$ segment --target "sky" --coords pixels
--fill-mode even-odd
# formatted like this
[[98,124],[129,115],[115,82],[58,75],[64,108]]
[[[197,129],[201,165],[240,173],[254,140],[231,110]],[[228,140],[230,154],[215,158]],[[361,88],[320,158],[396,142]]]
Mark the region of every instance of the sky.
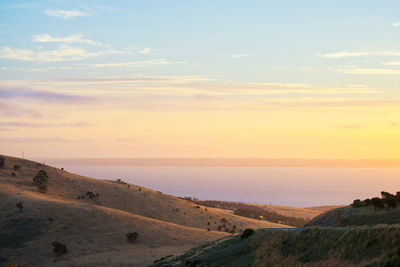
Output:
[[360,159],[400,159],[400,1],[394,1],[205,1],[61,1],[0,1],[0,154],[17,156],[62,158],[67,157],[182,157]]

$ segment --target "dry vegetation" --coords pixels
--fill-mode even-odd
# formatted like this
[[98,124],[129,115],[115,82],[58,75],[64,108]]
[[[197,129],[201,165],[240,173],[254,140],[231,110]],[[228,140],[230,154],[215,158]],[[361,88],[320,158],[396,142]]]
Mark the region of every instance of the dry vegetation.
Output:
[[[13,262],[20,265],[30,265],[44,266],[49,264],[66,266],[87,265],[105,266],[116,265],[120,266],[131,265],[143,266],[163,256],[173,254],[230,235],[228,231],[237,233],[247,228],[278,228],[286,226],[266,221],[259,221],[233,215],[224,210],[206,207],[178,198],[135,185],[94,179],[72,174],[66,171],[30,161],[11,157],[1,156],[4,160],[4,167],[0,169],[0,263]],[[46,190],[40,190],[39,186],[34,184],[33,178],[42,169],[48,177]],[[67,253],[61,253],[64,249],[64,243],[67,249]],[[56,249],[52,247],[59,242]]]
[[193,248],[183,254],[157,261],[153,266],[283,266],[384,266],[388,267],[395,266],[400,266],[400,226],[377,225],[373,226],[334,228],[321,228],[317,227],[287,230],[260,230],[243,240],[237,236],[217,242],[211,243],[205,247]]

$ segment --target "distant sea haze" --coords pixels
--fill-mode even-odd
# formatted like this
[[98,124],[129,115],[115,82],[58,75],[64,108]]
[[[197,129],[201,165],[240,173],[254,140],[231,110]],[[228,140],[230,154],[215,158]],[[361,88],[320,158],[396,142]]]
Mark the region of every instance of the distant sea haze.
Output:
[[307,167],[303,165],[299,167],[291,167],[235,166],[192,166],[188,164],[181,166],[174,166],[175,162],[171,160],[167,166],[150,165],[145,166],[150,162],[143,161],[141,166],[137,160],[137,167],[129,164],[134,159],[126,159],[126,161],[107,161],[103,166],[101,158],[93,160],[70,160],[66,161],[54,160],[47,160],[46,163],[57,167],[61,167],[70,172],[99,179],[114,180],[119,178],[127,182],[150,188],[165,193],[177,196],[190,196],[205,200],[217,200],[236,201],[253,203],[283,205],[301,207],[350,204],[353,200],[358,198],[363,199],[380,195],[381,191],[395,192],[400,190],[400,169],[395,165],[388,167],[376,167],[370,166],[362,168],[349,165],[345,167]]
[[54,163],[61,164],[86,165],[119,166],[182,166],[235,167],[357,167],[367,168],[384,167],[400,167],[400,159],[278,159],[256,158],[82,158],[80,159],[55,159],[47,160]]

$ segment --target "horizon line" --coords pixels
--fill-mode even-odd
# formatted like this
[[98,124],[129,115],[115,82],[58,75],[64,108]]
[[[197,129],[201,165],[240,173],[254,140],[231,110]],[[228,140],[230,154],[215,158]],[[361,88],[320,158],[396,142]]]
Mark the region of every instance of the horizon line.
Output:
[[92,158],[89,157],[85,158],[39,158],[43,160],[58,164],[89,165],[124,166],[166,166],[209,167],[352,167],[356,168],[393,167],[400,167],[400,159],[307,159],[285,158],[229,158],[217,157],[213,158],[207,157],[159,157],[155,158],[145,157],[110,157]]

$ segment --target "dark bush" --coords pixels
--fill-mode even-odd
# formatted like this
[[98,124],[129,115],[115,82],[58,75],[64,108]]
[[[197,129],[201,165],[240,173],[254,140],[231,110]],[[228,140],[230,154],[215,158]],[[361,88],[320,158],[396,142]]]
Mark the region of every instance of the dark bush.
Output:
[[389,197],[395,196],[387,192],[383,191],[381,193],[382,199],[391,198]]
[[15,177],[16,175],[13,171],[11,174],[12,177]]
[[47,184],[49,178],[45,170],[39,170],[37,174],[33,177],[33,183],[38,186]]
[[363,201],[364,202],[366,206],[372,206],[372,202],[371,199],[368,198]]
[[23,209],[23,204],[20,200],[20,202],[18,202],[16,206],[19,210],[20,211],[24,210]]
[[375,197],[371,199],[372,205],[374,206],[375,210],[378,209],[383,209],[384,207],[384,203],[382,199],[377,197]]
[[134,232],[130,233],[127,233],[126,236],[127,240],[129,243],[133,243],[137,240],[138,236],[138,233]]
[[4,168],[5,164],[5,158],[1,157],[0,158],[0,168]]
[[384,201],[386,203],[388,211],[390,208],[395,209],[397,206],[397,201],[396,197],[392,195],[393,196],[386,197]]
[[13,167],[15,171],[19,171],[21,168],[21,166],[19,165],[14,165]]
[[247,238],[254,233],[254,230],[250,228],[248,228],[244,230],[240,237],[241,239],[245,239]]
[[53,252],[58,255],[59,255],[67,253],[68,250],[66,245],[58,241],[55,241],[52,243],[53,247]]
[[355,199],[351,205],[353,208],[360,208],[366,206],[364,201],[359,200],[361,199],[356,199],[356,201]]

